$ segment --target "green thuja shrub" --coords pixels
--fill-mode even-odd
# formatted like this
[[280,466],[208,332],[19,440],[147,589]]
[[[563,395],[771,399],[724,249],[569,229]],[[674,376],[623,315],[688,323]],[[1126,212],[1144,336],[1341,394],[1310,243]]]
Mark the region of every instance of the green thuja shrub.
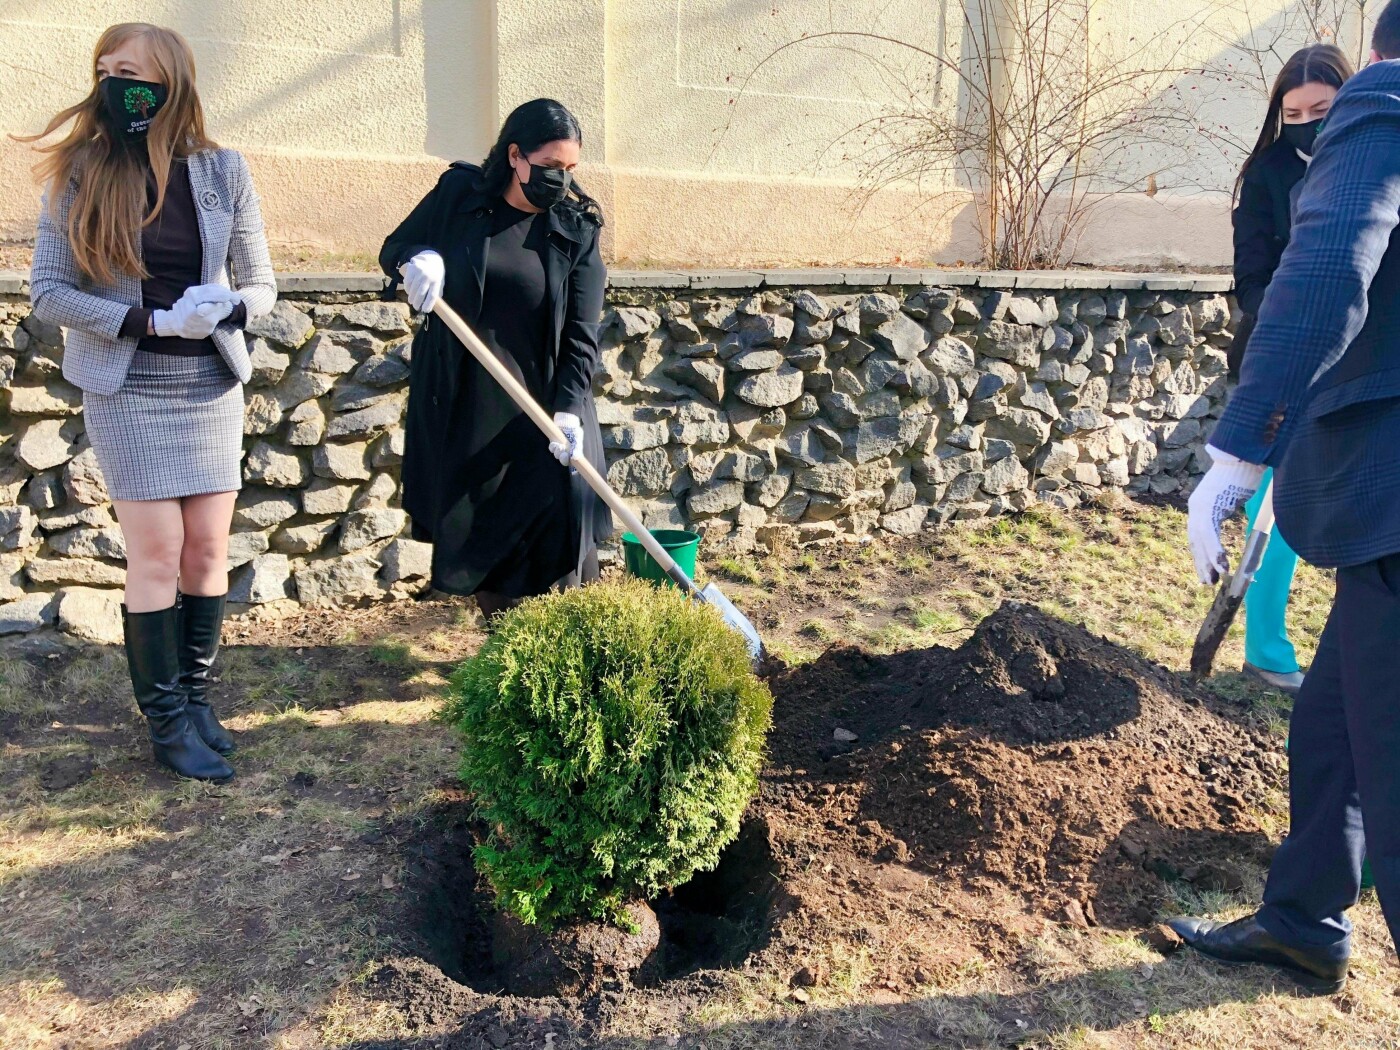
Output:
[[773,702],[767,687],[753,674],[744,641],[711,609],[668,589],[629,579],[532,599],[503,617],[494,636],[453,674],[445,715],[465,737],[461,775],[490,831],[475,858],[497,893],[499,905],[526,922],[547,927],[573,919],[600,918],[627,926],[623,908],[629,900],[650,897],[716,865],[721,849],[736,837],[742,812],[756,791]]

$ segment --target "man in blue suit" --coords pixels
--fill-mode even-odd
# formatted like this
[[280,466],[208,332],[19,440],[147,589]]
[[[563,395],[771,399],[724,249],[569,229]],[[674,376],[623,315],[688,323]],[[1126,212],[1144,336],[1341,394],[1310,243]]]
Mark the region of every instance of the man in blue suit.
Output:
[[1337,569],[1336,597],[1312,667],[1294,707],[1290,731],[1291,826],[1273,861],[1260,911],[1228,925],[1191,917],[1170,924],[1189,945],[1221,961],[1263,963],[1283,968],[1311,988],[1329,993],[1343,987],[1350,953],[1351,925],[1345,913],[1358,899],[1364,851],[1368,853],[1392,941],[1400,945],[1400,236],[1400,17],[1400,0],[1392,0],[1377,20],[1371,65],[1343,86],[1327,118],[1298,202],[1292,237],[1262,305],[1238,387],[1210,442],[1213,465],[1191,498],[1188,529],[1199,576],[1211,584],[1228,566],[1219,537],[1220,525],[1257,490],[1265,465],[1275,467],[1274,503],[1282,535],[1306,561]]

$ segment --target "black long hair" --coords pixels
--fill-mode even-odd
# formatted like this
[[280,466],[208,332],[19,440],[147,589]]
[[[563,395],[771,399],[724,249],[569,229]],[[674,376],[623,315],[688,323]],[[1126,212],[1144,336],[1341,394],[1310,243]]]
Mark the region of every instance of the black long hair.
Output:
[[1283,101],[1285,95],[1296,88],[1313,83],[1327,84],[1338,89],[1355,73],[1350,61],[1340,49],[1332,45],[1320,44],[1303,48],[1292,55],[1280,70],[1272,88],[1267,112],[1260,135],[1252,151],[1242,167],[1236,182],[1235,192],[1237,197],[1246,172],[1271,147],[1277,142],[1281,134]]
[[[509,158],[509,146],[515,144],[522,154],[529,155],[550,142],[563,141],[583,142],[582,130],[577,118],[562,104],[550,98],[539,98],[522,104],[512,111],[506,119],[495,143],[482,165],[482,190],[494,196],[504,194],[513,176],[513,171]],[[571,197],[558,206],[569,208],[600,227],[604,224],[600,205],[573,179],[571,183]]]

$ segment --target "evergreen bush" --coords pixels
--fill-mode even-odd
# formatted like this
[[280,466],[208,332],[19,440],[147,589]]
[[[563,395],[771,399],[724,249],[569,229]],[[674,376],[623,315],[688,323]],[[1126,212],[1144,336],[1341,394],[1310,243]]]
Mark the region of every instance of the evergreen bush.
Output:
[[532,599],[505,615],[479,654],[456,669],[444,714],[466,738],[460,773],[490,831],[476,851],[477,864],[492,883],[501,907],[528,923],[548,926],[593,917],[628,926],[624,908],[628,900],[647,899],[717,865],[720,851],[736,837],[744,808],[755,794],[772,710],[772,695],[752,671],[744,641],[710,608],[669,589],[626,579]]

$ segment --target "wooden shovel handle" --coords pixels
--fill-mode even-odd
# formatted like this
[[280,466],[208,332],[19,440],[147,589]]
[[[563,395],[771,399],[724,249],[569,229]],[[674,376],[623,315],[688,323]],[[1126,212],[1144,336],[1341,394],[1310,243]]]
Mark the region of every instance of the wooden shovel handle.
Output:
[[[566,439],[552,418],[456,312],[439,297],[432,310],[521,409],[552,442],[567,444]],[[580,447],[571,458],[571,464],[663,569],[687,593],[699,593],[695,583],[660,544],[639,518],[584,455]]]

